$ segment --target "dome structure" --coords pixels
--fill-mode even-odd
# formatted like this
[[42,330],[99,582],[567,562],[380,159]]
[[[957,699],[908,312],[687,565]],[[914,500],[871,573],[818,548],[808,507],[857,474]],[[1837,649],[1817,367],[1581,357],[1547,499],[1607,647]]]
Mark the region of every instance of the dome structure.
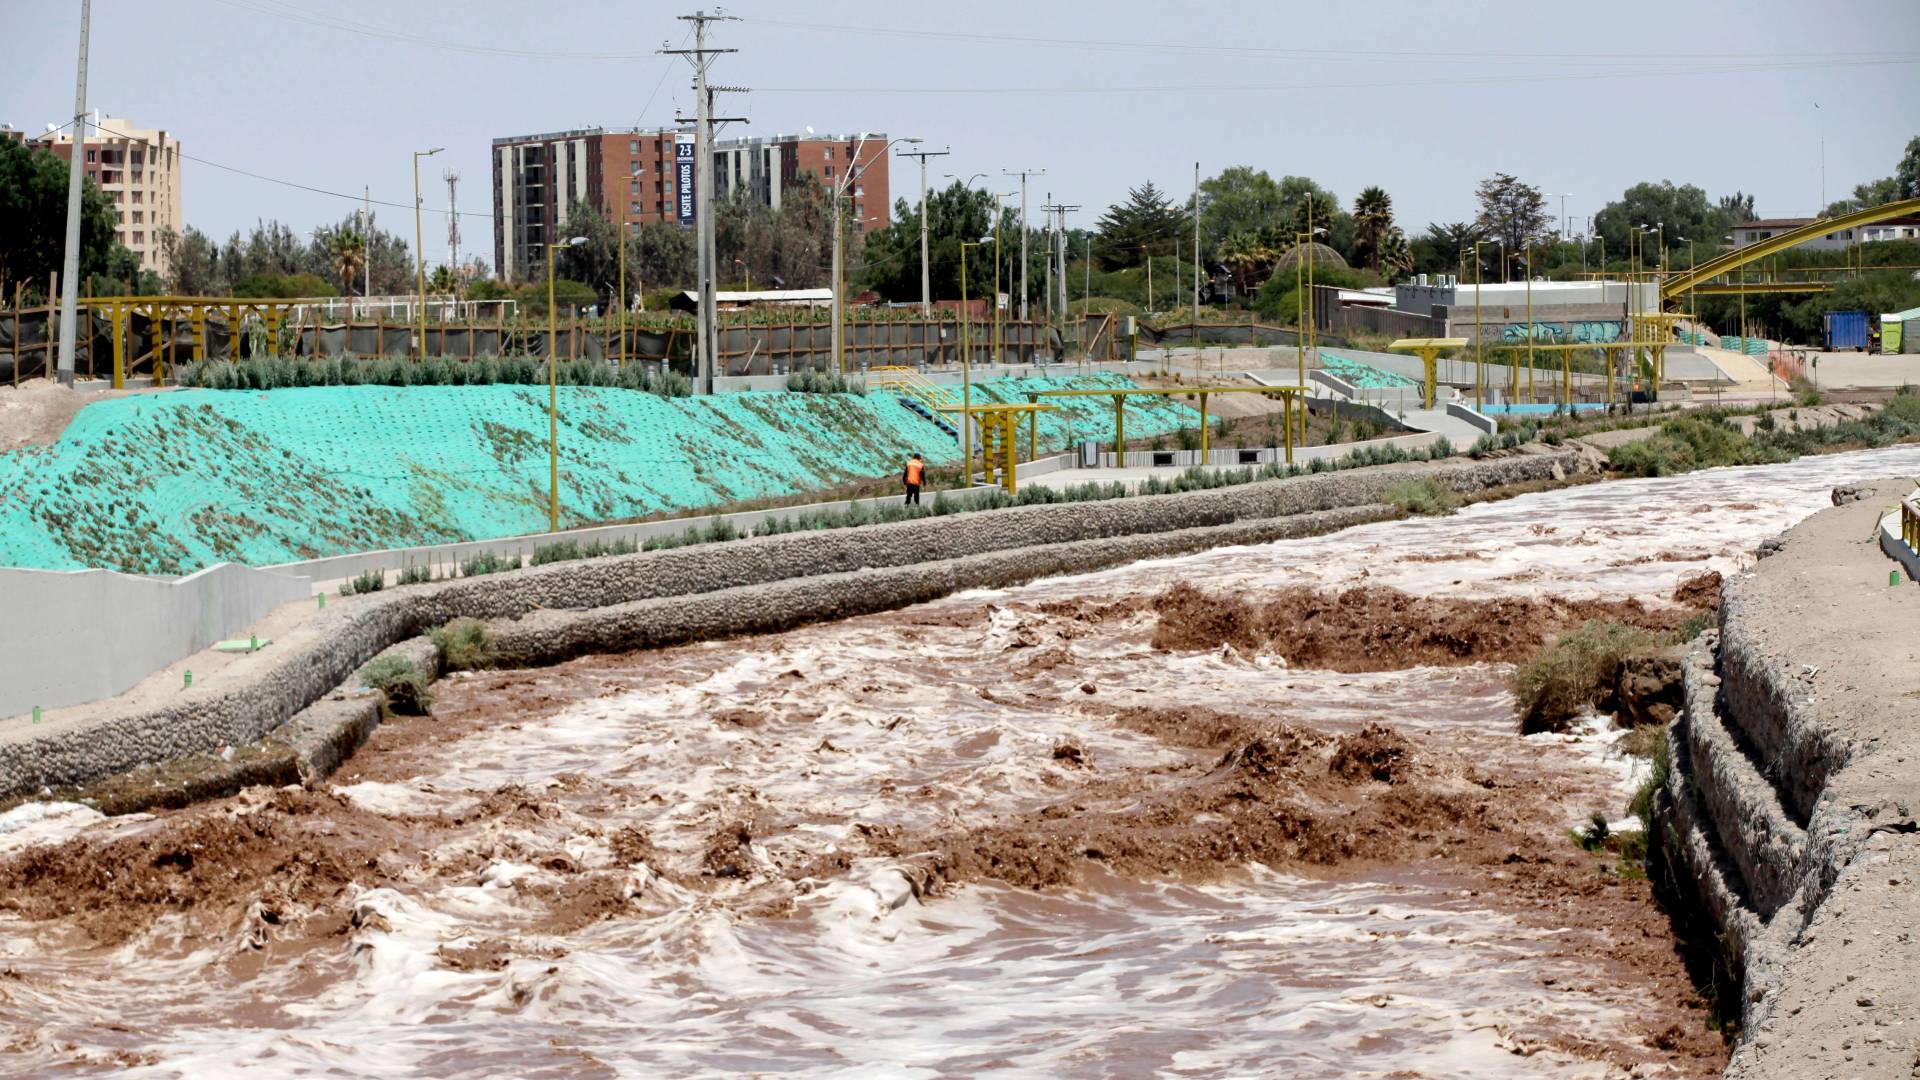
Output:
[[1315,267],[1330,267],[1348,270],[1350,264],[1334,249],[1326,244],[1317,241],[1304,245],[1296,245],[1288,250],[1276,261],[1274,274],[1293,272],[1297,262],[1303,257],[1311,259],[1311,264]]

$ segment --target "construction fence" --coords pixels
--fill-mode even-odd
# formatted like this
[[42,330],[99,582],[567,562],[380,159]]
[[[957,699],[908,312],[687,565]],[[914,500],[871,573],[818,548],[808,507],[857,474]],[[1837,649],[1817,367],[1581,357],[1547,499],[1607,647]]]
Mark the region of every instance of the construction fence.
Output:
[[[514,355],[659,363],[690,374],[697,334],[691,326],[630,325],[624,331],[608,320],[570,320],[552,328],[543,324],[507,321],[503,314],[491,325],[428,323],[424,329],[424,350],[417,348],[420,326],[384,320],[299,323],[285,318],[284,305],[271,301],[209,301],[191,314],[181,304],[163,309],[101,299],[80,304],[75,370],[81,378],[110,378],[114,369],[116,320],[125,377],[151,375],[197,359],[228,359],[256,355],[396,357],[424,355],[466,358]],[[830,324],[821,320],[760,321],[720,325],[717,349],[720,376],[777,375],[799,370],[835,368]],[[849,371],[886,364],[936,368],[961,363],[962,325],[954,321],[849,319],[845,322],[844,367]],[[51,375],[57,359],[58,304],[0,310],[0,383]],[[974,363],[1032,364],[1064,359],[1067,340],[1045,323],[1010,320],[999,324],[997,351],[992,323],[975,323],[966,329],[967,347]],[[1122,359],[1126,343],[1111,332],[1111,316],[1104,316],[1106,330],[1097,359]]]

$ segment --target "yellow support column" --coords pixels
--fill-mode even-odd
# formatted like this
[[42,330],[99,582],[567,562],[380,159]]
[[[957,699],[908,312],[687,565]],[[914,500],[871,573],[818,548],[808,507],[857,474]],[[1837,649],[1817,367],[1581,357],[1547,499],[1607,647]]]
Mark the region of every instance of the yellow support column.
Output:
[[1001,421],[1005,428],[1004,447],[1005,464],[1003,480],[1005,489],[1009,496],[1016,494],[1017,446],[1017,430],[1018,418],[1016,414],[1003,414]]
[[1293,417],[1295,402],[1293,394],[1283,395],[1283,405],[1284,423],[1286,430],[1286,463],[1292,465],[1294,458],[1294,417]]
[[1203,392],[1198,395],[1200,406],[1200,449],[1201,453],[1200,464],[1207,464],[1207,456],[1210,448],[1208,426],[1208,395]]
[[192,359],[197,362],[206,360],[206,320],[204,307],[195,304],[190,310],[190,325],[192,336]]
[[112,325],[112,387],[117,390],[125,387],[125,308],[117,302],[110,302],[105,306]]
[[1029,442],[1028,453],[1030,462],[1037,459],[1037,412],[1030,412],[1029,417]]
[[1122,467],[1124,463],[1125,443],[1123,403],[1125,398],[1120,395],[1113,395],[1115,411],[1115,440],[1116,467]]

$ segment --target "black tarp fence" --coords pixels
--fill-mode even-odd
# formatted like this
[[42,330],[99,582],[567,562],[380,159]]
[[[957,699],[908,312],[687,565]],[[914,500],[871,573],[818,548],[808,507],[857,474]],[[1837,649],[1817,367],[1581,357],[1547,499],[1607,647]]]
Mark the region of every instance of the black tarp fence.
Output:
[[[622,349],[618,330],[603,324],[572,323],[552,330],[538,325],[452,326],[429,324],[425,327],[426,354],[465,358],[518,355],[667,362],[677,370],[691,365],[697,335],[689,328],[629,327]],[[780,374],[797,370],[833,368],[832,335],[828,322],[730,324],[719,329],[720,374],[731,376]],[[958,363],[961,350],[961,326],[953,321],[848,321],[845,325],[845,369],[852,371],[885,365],[936,366]],[[281,327],[278,346],[296,356],[409,357],[420,329],[405,323],[351,323]],[[17,313],[0,310],[0,383],[44,376],[52,370],[58,348],[49,347],[50,321],[44,309]],[[151,374],[156,351],[169,367],[195,360],[192,324],[187,318],[156,320],[136,311],[125,316],[125,375]],[[81,311],[76,370],[82,377],[109,378],[112,373],[112,326],[105,311]],[[1053,342],[1044,323],[1010,321],[1000,324],[1003,363],[1033,363],[1054,359]],[[205,358],[230,359],[235,344],[225,319],[204,319]],[[992,356],[992,324],[974,323],[969,332],[974,362],[984,363]],[[266,343],[262,328],[253,323],[241,336],[239,355],[249,356]]]

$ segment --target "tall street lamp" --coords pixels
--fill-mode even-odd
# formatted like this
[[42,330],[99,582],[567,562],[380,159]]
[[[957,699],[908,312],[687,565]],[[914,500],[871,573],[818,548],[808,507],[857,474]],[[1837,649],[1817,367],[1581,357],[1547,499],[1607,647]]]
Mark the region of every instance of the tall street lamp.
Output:
[[[1476,240],[1473,246],[1474,257],[1475,293],[1475,324],[1474,347],[1475,379],[1475,411],[1483,410],[1482,389],[1482,318],[1481,295],[1482,263],[1480,252],[1481,246],[1487,242],[1483,240]],[[1504,262],[1504,245],[1501,241],[1502,258]]]
[[557,371],[556,367],[557,337],[557,306],[555,284],[554,251],[556,246],[577,246],[588,242],[584,235],[566,239],[561,245],[546,244],[549,285],[549,310],[550,330],[547,344],[550,398],[549,408],[550,428],[550,483],[549,516],[550,532],[558,531],[559,510],[558,499],[557,402]]
[[998,363],[1004,361],[1000,306],[1000,270],[1004,249],[1000,246],[1001,221],[1003,214],[1001,200],[1011,197],[1015,192],[995,193],[995,206],[993,240],[995,248],[994,256],[995,280],[992,302],[993,318],[993,362]]
[[[869,137],[869,133],[862,131],[855,142],[851,161],[841,179],[831,187],[833,199],[833,234],[832,267],[833,289],[831,334],[835,368],[841,374],[845,373],[844,353],[843,248],[844,239],[843,234],[841,200],[861,173],[860,157],[862,148]],[[875,159],[883,157],[891,146],[903,142],[915,144],[922,142],[920,138],[903,137],[891,140],[882,146]],[[813,129],[809,126],[806,131],[812,135]]]
[[967,292],[966,251],[970,249],[993,244],[998,254],[997,235],[990,233],[977,242],[962,241],[960,245],[961,323],[962,346],[961,352],[963,383],[963,486],[972,484],[972,461],[970,377],[971,321]]
[[[1296,339],[1297,379],[1300,386],[1305,387],[1304,360],[1306,344],[1305,331],[1307,282],[1304,265],[1311,259],[1312,237],[1325,233],[1325,228],[1315,228],[1295,233],[1296,273]],[[1300,423],[1300,438],[1303,446],[1306,438],[1306,409],[1303,399]]]
[[445,148],[438,147],[425,151],[414,151],[412,160],[416,217],[417,295],[417,319],[418,333],[416,358],[424,359],[425,347],[424,280],[424,256],[421,217],[421,201],[418,165],[420,158],[439,154]]
[[920,230],[921,312],[923,320],[930,318],[929,228],[927,212],[927,158],[934,156],[948,156],[951,152],[950,146],[940,151],[927,151],[903,152],[897,156],[918,158],[920,167],[920,187],[919,220]]

